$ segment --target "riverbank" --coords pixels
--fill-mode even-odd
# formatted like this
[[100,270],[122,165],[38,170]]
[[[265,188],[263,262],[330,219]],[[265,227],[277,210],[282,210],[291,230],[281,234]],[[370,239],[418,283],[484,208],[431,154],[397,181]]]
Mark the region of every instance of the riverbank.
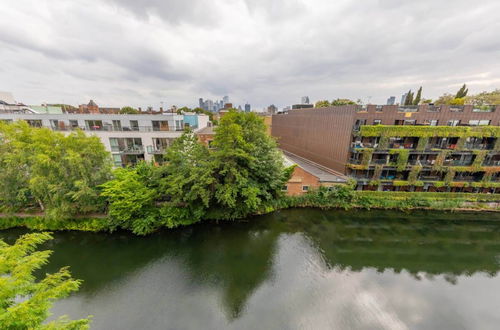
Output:
[[[325,190],[317,190],[301,196],[287,196],[274,201],[261,210],[258,214],[266,214],[285,209],[292,208],[346,209],[379,209],[408,211],[422,209],[454,212],[458,211],[473,212],[500,212],[500,196],[495,194],[453,193],[396,192],[358,191],[348,191],[341,195],[336,192],[332,192]],[[93,232],[110,231],[111,229],[109,220],[106,214],[94,214],[90,216],[59,220],[47,218],[40,211],[31,213],[0,214],[0,230],[21,227],[36,230],[72,230]],[[207,220],[222,220],[210,216]]]

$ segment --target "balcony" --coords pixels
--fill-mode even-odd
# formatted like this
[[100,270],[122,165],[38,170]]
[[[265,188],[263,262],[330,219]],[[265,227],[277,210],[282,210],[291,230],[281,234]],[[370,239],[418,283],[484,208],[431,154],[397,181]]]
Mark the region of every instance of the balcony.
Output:
[[474,106],[472,112],[488,113],[495,112],[496,108],[496,106],[494,105],[485,105],[481,106]]
[[465,149],[485,150],[491,150],[494,148],[494,144],[490,144],[474,143],[465,143],[464,148],[465,146]]
[[500,166],[500,160],[488,160],[490,161],[485,161],[483,164],[483,166]]
[[470,160],[471,161],[453,160],[445,160],[443,163],[444,166],[471,166],[473,162]]
[[144,149],[143,146],[135,145],[137,146],[121,147],[112,147],[112,152],[118,152],[124,154],[132,154],[130,155],[142,154],[144,153]]
[[454,106],[450,106],[449,111],[452,112],[463,112],[465,107],[463,106],[458,106],[452,105]]
[[421,175],[419,178],[420,181],[441,181],[442,178],[439,176],[434,175],[430,175],[424,176],[426,175]]
[[148,154],[162,154],[166,153],[167,147],[160,147],[152,146],[148,146],[147,149]]
[[408,164],[411,165],[430,166],[431,166],[435,164],[436,159],[412,159],[408,161]]
[[388,165],[388,160],[384,158],[385,159],[372,159],[370,163],[370,164],[383,165]]
[[428,112],[430,112],[437,113],[441,111],[441,106],[429,105],[428,104],[427,111]]

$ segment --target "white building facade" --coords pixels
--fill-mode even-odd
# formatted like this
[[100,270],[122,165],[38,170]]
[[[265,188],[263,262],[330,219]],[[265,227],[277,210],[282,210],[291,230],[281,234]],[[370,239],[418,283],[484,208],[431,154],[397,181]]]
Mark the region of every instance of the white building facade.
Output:
[[181,136],[185,126],[189,126],[195,131],[206,127],[209,123],[208,116],[199,114],[194,122],[192,117],[185,123],[184,116],[170,113],[154,115],[148,114],[129,115],[113,114],[43,114],[21,113],[0,113],[0,121],[12,121],[23,120],[33,127],[45,127],[66,133],[79,129],[87,134],[99,137],[104,146],[112,155],[115,167],[133,165],[141,160],[162,162],[162,155],[175,139]]

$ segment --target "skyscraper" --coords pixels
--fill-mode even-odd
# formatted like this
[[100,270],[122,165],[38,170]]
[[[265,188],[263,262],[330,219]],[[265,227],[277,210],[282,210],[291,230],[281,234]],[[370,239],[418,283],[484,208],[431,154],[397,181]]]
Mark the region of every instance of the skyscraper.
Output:
[[204,103],[203,98],[199,98],[199,106],[200,108],[204,108]]
[[395,96],[390,96],[387,100],[387,105],[394,105],[395,103]]
[[248,103],[247,102],[244,106],[245,112],[250,112],[251,110],[251,105]]
[[224,96],[222,100],[223,102],[223,104],[229,103],[229,97],[228,96]]
[[304,104],[308,104],[310,103],[309,98],[308,96],[303,96],[301,99],[301,103]]
[[406,93],[402,95],[400,105],[404,105],[406,100],[406,98],[408,94],[409,93]]

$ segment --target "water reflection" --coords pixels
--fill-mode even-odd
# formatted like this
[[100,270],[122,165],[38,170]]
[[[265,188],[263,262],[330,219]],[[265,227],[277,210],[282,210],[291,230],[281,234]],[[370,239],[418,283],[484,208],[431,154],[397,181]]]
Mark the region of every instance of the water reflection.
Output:
[[[500,216],[496,214],[462,214],[415,212],[411,214],[395,212],[355,212],[304,210],[287,210],[258,218],[246,223],[206,224],[178,230],[158,233],[145,238],[132,236],[126,233],[104,234],[58,233],[48,247],[55,251],[45,272],[50,272],[69,264],[74,276],[85,281],[79,293],[56,306],[56,314],[67,313],[74,317],[93,313],[95,329],[131,328],[259,328],[315,328],[445,328],[477,327],[486,328],[499,320],[494,308],[500,301],[491,293],[500,288],[498,277],[500,249]],[[22,232],[17,230],[1,233],[2,237],[12,240]],[[473,311],[480,310],[489,320],[477,319]]]

